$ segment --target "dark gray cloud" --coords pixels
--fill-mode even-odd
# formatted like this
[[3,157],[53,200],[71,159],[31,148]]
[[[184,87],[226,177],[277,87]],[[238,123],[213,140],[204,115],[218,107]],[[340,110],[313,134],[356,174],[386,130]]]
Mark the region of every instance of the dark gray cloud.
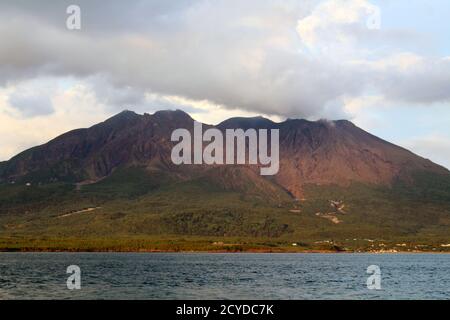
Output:
[[382,74],[379,84],[382,88],[387,98],[395,100],[402,100],[407,102],[428,104],[443,101],[450,101],[450,59],[426,59],[416,64],[411,70],[394,72],[386,74]]
[[367,49],[358,47],[360,37],[368,44],[371,37],[378,42],[388,39],[391,43],[400,37],[399,33],[383,35],[362,31],[360,25],[347,24],[340,29],[331,23],[321,33],[331,30],[345,30],[355,42],[348,48],[337,42],[335,47],[343,48],[358,53],[343,61],[340,52],[323,54],[320,49],[325,43],[317,43],[319,52],[309,52],[296,31],[298,20],[310,15],[318,1],[218,0],[213,2],[204,0],[180,1],[119,1],[81,0],[76,2],[82,9],[82,30],[70,31],[65,28],[65,8],[74,1],[15,1],[5,0],[0,3],[0,39],[6,39],[0,47],[0,85],[23,79],[48,75],[64,77],[71,76],[83,79],[92,85],[100,101],[115,108],[121,105],[142,105],[146,103],[145,94],[174,95],[196,100],[207,100],[227,107],[290,117],[324,117],[335,118],[345,116],[339,100],[344,96],[359,96],[369,89],[393,99],[416,102],[446,101],[450,99],[450,90],[446,90],[450,62],[446,60],[432,64],[418,73],[414,70],[378,69],[353,63],[353,59],[360,58]]
[[47,95],[37,94],[32,94],[19,92],[15,92],[9,96],[9,101],[10,105],[24,117],[33,117],[47,115],[53,113],[54,109],[53,105],[50,99]]

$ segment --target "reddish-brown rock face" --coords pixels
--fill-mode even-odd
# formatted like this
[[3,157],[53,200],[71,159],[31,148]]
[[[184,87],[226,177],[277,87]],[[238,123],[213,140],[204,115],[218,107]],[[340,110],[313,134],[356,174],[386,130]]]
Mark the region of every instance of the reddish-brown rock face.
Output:
[[349,121],[323,121],[312,122],[304,120],[288,120],[282,123],[271,123],[268,119],[249,119],[247,123],[244,119],[228,120],[218,126],[222,128],[236,128],[251,123],[258,128],[278,128],[280,132],[280,171],[275,177],[276,182],[295,196],[302,197],[302,186],[309,184],[315,184],[319,185],[334,184],[345,186],[353,182],[388,185],[398,179],[409,180],[414,171],[427,171],[449,175],[448,170],[414,154],[409,151],[378,138],[357,127]]
[[[188,165],[179,167],[172,164],[170,156],[173,144],[170,140],[172,131],[181,127],[192,130],[194,120],[187,114],[181,111],[161,111],[151,115],[139,115],[130,111],[125,111],[103,122],[87,129],[78,129],[62,135],[44,145],[27,150],[8,161],[0,164],[0,178],[3,182],[31,175],[45,182],[57,180],[69,180],[75,182],[86,180],[97,180],[110,174],[118,167],[144,166],[150,169],[165,171],[183,180],[204,175],[210,179],[222,180],[234,178],[251,180],[252,184],[245,184],[246,188],[252,185],[256,187],[268,183],[267,179],[249,172],[248,170],[257,172],[255,167],[219,170],[212,174],[210,166],[203,165],[199,166]],[[260,117],[256,118],[235,118],[227,120],[216,126],[221,130],[238,128],[247,129],[280,129],[280,169],[278,174],[268,179],[297,197],[302,197],[302,187],[307,184],[335,184],[344,186],[354,182],[388,185],[397,179],[408,180],[414,171],[426,171],[447,175],[449,171],[402,148],[380,139],[366,132],[347,121],[324,121],[288,120],[279,124]],[[223,181],[224,186],[233,188],[234,184],[229,181]],[[243,174],[239,174],[234,170],[242,170]],[[204,125],[204,130],[212,126]],[[265,189],[271,189],[267,184]]]

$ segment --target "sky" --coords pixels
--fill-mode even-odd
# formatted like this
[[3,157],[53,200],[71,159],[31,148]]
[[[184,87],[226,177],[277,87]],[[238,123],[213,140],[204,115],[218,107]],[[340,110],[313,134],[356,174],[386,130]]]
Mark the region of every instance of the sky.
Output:
[[[0,9],[0,162],[30,147],[43,143],[71,129],[91,126],[125,109],[150,113],[163,109],[182,109],[199,121],[215,124],[230,117],[263,115],[279,122],[287,118],[324,119],[348,119],[369,132],[450,168],[450,26],[450,2],[446,0],[189,0],[109,0],[107,6],[103,0],[38,0],[1,0]],[[71,30],[66,23],[70,15],[65,10],[74,3],[80,7],[80,29]]]

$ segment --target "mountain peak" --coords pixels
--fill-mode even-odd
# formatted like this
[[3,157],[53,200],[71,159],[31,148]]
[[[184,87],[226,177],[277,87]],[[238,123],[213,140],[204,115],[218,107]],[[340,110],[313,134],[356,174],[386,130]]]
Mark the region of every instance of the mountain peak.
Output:
[[140,116],[137,113],[131,110],[126,109],[113,116],[114,117],[131,117]]
[[189,114],[182,110],[178,109],[174,110],[161,110],[154,113],[153,116],[154,117],[158,119],[162,119],[175,120],[175,119],[180,120],[188,120],[193,121],[192,117]]
[[[277,123],[262,117],[236,117],[224,121],[215,127],[221,130],[232,129],[279,129],[281,157],[280,162],[280,172],[276,179],[281,186],[293,194],[300,195],[304,184],[333,184],[346,185],[351,182],[358,182],[387,185],[401,178],[410,179],[412,172],[423,171],[448,175],[448,171],[404,149],[389,143],[368,133],[346,120],[330,121],[326,120],[312,121],[301,119],[289,119],[281,123]],[[79,180],[84,178],[97,179],[107,176],[117,168],[125,166],[153,166],[160,163],[165,169],[170,168],[171,141],[171,133],[178,128],[192,129],[194,120],[183,110],[168,110],[158,111],[151,115],[140,115],[132,111],[125,110],[105,121],[90,128],[71,131],[56,138],[44,145],[29,150],[0,165],[0,181],[6,181],[10,178],[47,175],[51,178]]]
[[255,117],[236,117],[228,119],[224,121],[217,125],[218,128],[223,129],[241,129],[246,130],[251,128],[258,129],[268,129],[276,127],[276,123],[269,119],[265,118],[261,116]]
[[346,127],[356,127],[356,125],[352,122],[348,120],[342,119],[338,120],[333,121],[334,124],[339,126]]
[[125,110],[122,111],[114,115],[106,120],[107,121],[121,119],[127,120],[139,117],[140,115],[136,113],[133,111],[125,109]]
[[95,127],[100,127],[105,125],[114,127],[120,125],[122,125],[131,121],[139,118],[141,116],[140,115],[132,111],[128,110],[125,110],[109,118],[103,122],[94,126]]

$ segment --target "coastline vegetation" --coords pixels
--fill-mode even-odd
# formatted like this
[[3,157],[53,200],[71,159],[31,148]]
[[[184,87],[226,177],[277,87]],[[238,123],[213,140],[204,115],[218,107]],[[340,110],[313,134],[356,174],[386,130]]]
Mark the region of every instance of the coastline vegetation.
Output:
[[[304,200],[278,196],[271,198],[256,193],[231,191],[205,180],[169,183],[167,177],[148,177],[146,171],[134,168],[119,171],[98,183],[79,187],[69,183],[58,182],[46,184],[18,182],[13,185],[0,185],[0,251],[155,251],[184,252],[197,251],[220,252],[450,252],[450,184],[446,181],[417,177],[421,181],[413,187],[398,183],[389,188],[358,184],[346,187],[332,186],[306,186]],[[345,204],[345,211],[332,213],[339,219],[337,223],[325,218],[331,214],[330,200],[339,200]]]
[[424,244],[416,242],[407,242],[399,243],[377,240],[354,239],[334,242],[329,240],[308,242],[289,242],[285,240],[242,238],[229,238],[185,237],[181,238],[175,237],[133,237],[113,239],[109,238],[38,238],[14,237],[0,238],[0,252],[186,252],[235,253],[242,252],[265,253],[360,253],[416,253],[420,252],[437,253],[450,253],[450,245],[443,246],[439,242]]

